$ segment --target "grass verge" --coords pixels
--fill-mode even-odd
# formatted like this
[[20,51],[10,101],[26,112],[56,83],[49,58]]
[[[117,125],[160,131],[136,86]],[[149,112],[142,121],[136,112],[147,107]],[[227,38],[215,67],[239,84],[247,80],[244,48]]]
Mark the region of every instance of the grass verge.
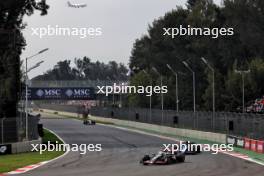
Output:
[[235,147],[234,150],[236,152],[244,154],[248,156],[253,159],[258,161],[264,163],[264,154],[262,154],[251,151],[241,148],[239,148]]
[[[0,173],[3,173],[15,170],[15,169],[30,165],[38,163],[44,161],[50,160],[55,158],[63,154],[65,152],[61,151],[62,152],[54,151],[50,152],[46,151],[42,153],[44,154],[40,154],[37,152],[31,152],[18,154],[6,155],[0,156]],[[44,131],[44,135],[43,142],[48,142],[46,141],[54,142],[59,141],[57,142],[61,143],[63,142],[59,139],[52,133],[45,129]]]

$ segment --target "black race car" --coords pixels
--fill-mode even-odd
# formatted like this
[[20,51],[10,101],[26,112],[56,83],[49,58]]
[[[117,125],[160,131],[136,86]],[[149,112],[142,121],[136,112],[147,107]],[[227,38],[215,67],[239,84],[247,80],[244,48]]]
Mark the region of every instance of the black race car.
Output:
[[201,144],[197,144],[193,142],[189,141],[185,141],[181,144],[185,144],[187,147],[186,151],[185,149],[185,154],[188,154],[186,155],[191,154],[197,154],[201,153],[201,146],[202,148]]
[[97,123],[93,120],[87,119],[89,120],[84,120],[83,123],[85,125],[95,125]]
[[183,152],[175,152],[175,153],[164,151],[160,151],[156,154],[151,155],[153,156],[145,155],[140,161],[140,163],[144,165],[166,165],[174,163],[180,163],[185,161],[185,153]]

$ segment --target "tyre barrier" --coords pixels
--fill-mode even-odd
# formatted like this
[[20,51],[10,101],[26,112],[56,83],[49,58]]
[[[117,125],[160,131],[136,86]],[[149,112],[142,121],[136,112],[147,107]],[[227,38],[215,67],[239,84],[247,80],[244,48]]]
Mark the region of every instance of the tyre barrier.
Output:
[[257,153],[264,153],[264,141],[258,141],[257,144]]
[[257,147],[257,140],[253,140],[252,138],[251,143],[250,150],[256,152],[257,150],[256,151]]
[[245,149],[250,150],[251,148],[251,139],[248,138],[244,138],[245,144],[245,148],[244,146]]
[[227,135],[226,143],[229,144],[233,144],[235,148],[236,147],[243,148],[247,150],[254,151],[254,152],[264,154],[264,141],[260,140],[258,140],[247,138],[240,137],[229,135]]

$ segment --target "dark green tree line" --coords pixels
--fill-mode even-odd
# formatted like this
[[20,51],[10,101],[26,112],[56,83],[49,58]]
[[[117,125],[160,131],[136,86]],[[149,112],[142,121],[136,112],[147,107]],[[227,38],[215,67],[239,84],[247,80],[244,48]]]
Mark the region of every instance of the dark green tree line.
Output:
[[[241,75],[234,73],[234,69],[245,70],[251,69],[251,74],[246,76],[246,102],[260,97],[264,94],[263,73],[264,54],[263,45],[264,32],[263,28],[264,24],[264,1],[260,0],[224,0],[221,7],[214,4],[212,0],[189,0],[185,7],[178,7],[153,22],[148,29],[148,34],[136,40],[133,47],[130,60],[130,69],[134,70],[135,76],[131,79],[136,80],[140,77],[142,69],[151,70],[152,66],[156,67],[162,74],[167,82],[169,88],[169,92],[166,96],[166,108],[171,108],[175,107],[175,95],[174,90],[175,80],[171,71],[166,68],[166,64],[171,65],[176,71],[185,73],[179,76],[179,90],[180,108],[184,110],[191,110],[192,106],[192,80],[191,73],[183,66],[182,61],[186,60],[196,73],[196,102],[198,110],[211,110],[212,106],[212,87],[211,83],[212,77],[212,73],[200,59],[202,57],[206,58],[211,65],[215,68],[216,76],[216,107],[218,111],[223,110],[232,110],[241,105],[242,98]],[[181,25],[185,27],[189,25],[193,27],[210,28],[234,28],[234,36],[223,36],[213,39],[209,36],[178,36],[173,39],[171,36],[163,36],[163,28],[169,28],[178,27]],[[150,71],[149,71],[155,84],[159,84],[159,78]],[[157,105],[160,103],[157,99],[153,104]],[[136,99],[131,96],[131,100]],[[142,104],[139,99],[138,104]]]
[[35,80],[107,80],[107,78],[111,80],[127,80],[128,78],[127,76],[128,70],[125,65],[116,63],[115,61],[110,61],[110,62],[106,64],[102,62],[96,61],[97,62],[92,62],[90,58],[86,57],[81,58],[83,59],[77,58],[74,61],[74,63],[72,67],[71,65],[71,61],[69,60],[59,61],[53,68],[49,70],[45,73],[34,78],[32,79]]
[[1,1],[0,4],[0,82],[1,80],[0,89],[0,117],[6,116],[7,117],[15,117],[17,110],[17,103],[19,99],[20,95],[20,62],[20,56],[22,51],[26,45],[26,42],[22,34],[21,30],[25,28],[26,24],[22,22],[25,15],[31,16],[35,10],[41,11],[41,15],[46,15],[48,7],[45,0],[42,0],[37,2],[34,0],[20,0],[18,1],[10,0],[7,1]]

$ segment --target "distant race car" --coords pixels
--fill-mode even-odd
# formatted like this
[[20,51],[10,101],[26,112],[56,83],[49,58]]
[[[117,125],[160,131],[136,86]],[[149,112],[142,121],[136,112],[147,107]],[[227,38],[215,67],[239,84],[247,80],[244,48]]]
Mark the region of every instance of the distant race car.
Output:
[[166,165],[176,163],[181,163],[185,161],[185,153],[180,151],[174,153],[170,152],[160,151],[156,154],[151,155],[153,156],[145,155],[140,161],[140,163],[144,165]]
[[201,145],[195,143],[190,141],[186,141],[182,143],[185,144],[187,147],[186,151],[185,149],[185,154],[188,154],[186,155],[191,154],[197,154],[201,153]]
[[95,125],[97,123],[95,121],[91,120],[84,120],[83,123],[85,125]]

